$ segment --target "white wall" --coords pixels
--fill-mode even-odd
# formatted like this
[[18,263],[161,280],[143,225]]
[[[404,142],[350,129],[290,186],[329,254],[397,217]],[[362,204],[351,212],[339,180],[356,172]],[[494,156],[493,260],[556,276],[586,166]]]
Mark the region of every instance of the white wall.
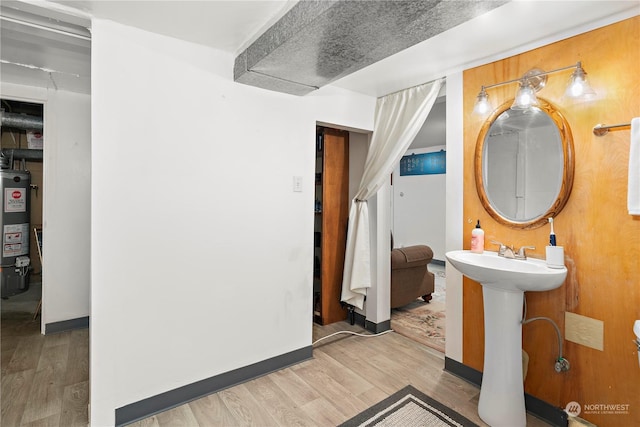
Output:
[[371,260],[371,287],[368,291],[365,306],[367,320],[375,324],[380,324],[390,320],[390,284],[391,274],[390,251],[391,209],[391,187],[390,182],[386,181],[374,196],[367,201],[369,210],[371,254],[375,254]]
[[91,112],[89,95],[11,84],[3,81],[1,91],[2,98],[17,99],[44,104],[44,187],[41,191],[43,198],[43,304],[41,321],[43,329],[45,324],[89,316],[90,303],[90,233],[91,135],[90,122]]
[[[444,226],[446,217],[446,174],[422,175],[400,175],[400,165],[398,164],[393,173],[393,225],[394,247],[403,247],[421,244],[428,245],[434,251],[434,259],[445,261],[445,230]],[[405,155],[433,152],[447,149],[445,145],[426,148],[408,150]]]
[[350,200],[354,198],[359,188],[363,173],[369,146],[370,136],[371,135],[357,132],[349,132],[349,196]]
[[[315,124],[319,121],[372,130],[375,99],[335,89],[324,89],[303,98],[232,83],[233,56],[98,19],[92,25],[92,307],[91,336],[91,423],[100,426],[114,424],[114,409],[163,392],[310,345],[312,337],[312,270]],[[303,192],[292,192],[293,176],[303,176]]]
[[[445,251],[459,250],[463,248],[463,179],[464,175],[463,164],[463,131],[464,115],[462,102],[463,96],[463,79],[462,72],[447,74],[447,96],[447,124],[446,189],[446,219],[445,223],[446,235]],[[463,363],[463,305],[462,274],[453,267],[450,263],[446,263],[446,334],[445,353],[447,357],[458,362]]]

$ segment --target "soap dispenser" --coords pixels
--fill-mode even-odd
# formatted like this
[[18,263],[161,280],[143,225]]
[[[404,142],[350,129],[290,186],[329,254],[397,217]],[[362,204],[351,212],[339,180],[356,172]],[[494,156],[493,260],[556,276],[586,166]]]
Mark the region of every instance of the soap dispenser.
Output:
[[476,253],[483,253],[484,249],[484,232],[480,224],[480,220],[478,220],[476,226],[472,231],[471,244],[471,252]]

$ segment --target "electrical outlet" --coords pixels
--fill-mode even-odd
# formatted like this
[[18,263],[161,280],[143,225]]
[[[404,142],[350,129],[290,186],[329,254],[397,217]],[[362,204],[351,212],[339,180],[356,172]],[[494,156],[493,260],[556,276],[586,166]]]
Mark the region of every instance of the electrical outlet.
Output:
[[604,322],[600,320],[595,319],[569,312],[565,312],[565,339],[572,342],[602,351],[603,351],[604,329]]

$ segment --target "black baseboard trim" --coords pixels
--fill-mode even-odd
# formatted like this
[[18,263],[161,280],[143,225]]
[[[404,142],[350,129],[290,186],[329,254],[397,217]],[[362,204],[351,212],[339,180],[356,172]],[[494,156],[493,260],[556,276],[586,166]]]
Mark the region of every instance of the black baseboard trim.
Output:
[[84,329],[89,327],[89,316],[84,317],[62,321],[49,323],[45,324],[45,335],[47,335],[64,332],[80,329]]
[[365,329],[375,334],[383,332],[391,329],[391,321],[389,320],[379,323],[375,323],[370,321],[366,319],[366,317],[362,314],[355,312],[354,315],[354,324],[357,324],[361,326]]
[[561,408],[556,407],[538,398],[527,393],[525,393],[525,405],[529,413],[557,427],[568,427],[568,414]]
[[475,369],[461,363],[445,356],[445,361],[444,370],[479,387],[481,386],[482,380],[482,372],[475,370]]
[[391,321],[389,320],[379,323],[375,323],[368,320],[365,323],[365,329],[375,334],[377,334],[391,329]]
[[115,409],[115,426],[123,426],[132,423],[216,392],[267,374],[296,364],[312,358],[312,347],[309,346],[247,366],[177,388],[119,408]]
[[[568,415],[562,408],[556,407],[525,392],[525,407],[530,414],[539,418],[556,427],[568,427]],[[445,365],[444,370],[479,387],[482,382],[482,372],[449,358],[445,356]]]

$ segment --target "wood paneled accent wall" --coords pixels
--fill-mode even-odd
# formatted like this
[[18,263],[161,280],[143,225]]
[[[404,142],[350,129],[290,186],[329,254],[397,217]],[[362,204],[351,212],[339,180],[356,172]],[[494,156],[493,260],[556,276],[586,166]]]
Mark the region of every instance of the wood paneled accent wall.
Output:
[[[537,250],[527,252],[535,257],[544,258],[549,232],[548,226],[533,230],[518,230],[499,224],[483,209],[475,187],[473,158],[476,139],[484,119],[472,114],[474,103],[481,86],[518,78],[533,67],[551,70],[581,62],[598,97],[590,101],[569,99],[562,96],[571,71],[552,74],[538,96],[554,104],[567,118],[574,138],[575,170],[573,189],[566,207],[555,219],[555,230],[559,244],[565,247],[568,276],[563,286],[550,292],[527,293],[528,317],[545,316],[554,320],[563,332],[565,311],[604,321],[604,350],[600,351],[564,340],[564,356],[572,364],[569,372],[559,374],[554,371],[554,362],[558,353],[556,333],[550,323],[542,321],[523,326],[523,347],[530,357],[524,391],[562,409],[572,400],[582,405],[581,417],[599,426],[640,425],[640,369],[636,350],[632,343],[634,319],[640,319],[640,217],[628,215],[626,201],[630,130],[620,130],[601,137],[593,136],[592,129],[597,123],[613,124],[629,122],[631,118],[640,116],[640,16],[632,18],[515,56],[464,71],[464,248],[469,250],[471,230],[479,218],[485,231],[486,249],[495,250],[489,242],[493,239],[517,246],[533,245]],[[481,285],[465,278],[463,293],[463,363],[479,370],[483,369],[484,328]],[[513,84],[488,90],[494,108],[514,96],[517,86]],[[629,404],[627,414],[606,414],[596,409],[587,410],[585,405]]]

